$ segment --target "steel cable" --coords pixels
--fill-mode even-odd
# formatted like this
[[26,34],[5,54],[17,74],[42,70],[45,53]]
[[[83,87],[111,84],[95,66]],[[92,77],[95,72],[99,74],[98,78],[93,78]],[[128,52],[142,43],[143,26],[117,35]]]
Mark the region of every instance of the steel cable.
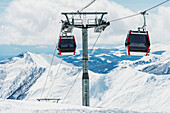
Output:
[[170,0],[166,0],[166,1],[160,3],[142,12],[131,15],[120,18],[112,20],[109,21],[112,22],[113,22],[126,19],[129,18],[143,14],[144,14],[149,11],[155,8],[160,6],[161,5],[165,4],[166,2],[170,1]]

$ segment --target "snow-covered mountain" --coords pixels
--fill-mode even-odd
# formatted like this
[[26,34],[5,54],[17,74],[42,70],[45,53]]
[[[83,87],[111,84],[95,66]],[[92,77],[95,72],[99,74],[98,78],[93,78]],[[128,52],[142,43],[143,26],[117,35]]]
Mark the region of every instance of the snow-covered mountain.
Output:
[[[90,106],[95,107],[113,108],[124,109],[133,111],[148,112],[166,112],[170,111],[169,104],[170,106],[170,45],[164,45],[158,44],[152,46],[152,50],[150,56],[127,56],[124,47],[119,47],[111,49],[104,49],[100,48],[93,50],[92,54],[89,57],[89,65],[90,87]],[[55,56],[54,61],[51,68],[49,73],[50,62],[51,64],[52,55],[45,54],[23,53],[17,56],[0,62],[0,98],[5,99],[14,99],[34,101],[38,98],[57,98],[61,99],[58,103],[66,104],[81,105],[81,84],[82,72],[81,68],[82,56],[81,58],[82,51],[78,51],[75,56],[64,56],[61,62],[62,56]],[[68,92],[71,86],[72,88],[68,94]],[[73,87],[72,86],[75,80],[75,83]],[[45,83],[45,88],[43,92],[43,90]]]

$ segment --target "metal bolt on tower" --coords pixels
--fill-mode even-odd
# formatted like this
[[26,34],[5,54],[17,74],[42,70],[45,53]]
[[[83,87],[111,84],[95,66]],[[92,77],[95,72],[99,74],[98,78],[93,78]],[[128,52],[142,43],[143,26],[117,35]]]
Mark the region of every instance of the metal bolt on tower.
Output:
[[[94,28],[94,32],[98,32],[99,33],[105,30],[106,27],[110,25],[110,22],[106,22],[103,18],[104,15],[108,13],[106,12],[73,12],[69,13],[63,13],[61,14],[65,15],[66,19],[65,21],[62,21],[62,32],[67,33],[71,33],[73,28],[78,28],[82,29],[82,39],[83,57],[83,69],[82,86],[82,105],[85,106],[90,106],[89,87],[89,83],[88,66],[88,29],[90,28]],[[70,22],[69,16],[70,16],[71,20]],[[83,19],[80,17],[83,16]],[[79,17],[78,19],[75,17]],[[91,17],[94,16],[93,18]],[[89,15],[89,19],[88,17]],[[77,15],[79,16],[76,16]]]

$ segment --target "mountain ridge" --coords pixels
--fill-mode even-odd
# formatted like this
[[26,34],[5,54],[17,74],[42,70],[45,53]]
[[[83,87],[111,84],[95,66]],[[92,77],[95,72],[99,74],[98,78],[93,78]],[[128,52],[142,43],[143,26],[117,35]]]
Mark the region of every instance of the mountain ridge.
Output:
[[[126,56],[125,51],[120,47],[113,49],[109,49],[105,51],[105,49],[95,49],[90,57],[89,64],[95,68],[89,67],[90,86],[90,96],[91,106],[96,107],[114,108],[125,109],[133,111],[148,112],[165,112],[170,111],[169,106],[169,98],[170,98],[168,94],[170,90],[169,87],[170,82],[169,69],[169,55],[168,45],[162,45],[161,47],[165,49],[156,48],[149,57],[133,56]],[[54,61],[51,68],[49,76],[48,73],[52,57],[52,55],[46,54],[38,54],[27,52],[19,55],[8,60],[0,61],[0,74],[3,75],[0,79],[0,90],[1,88],[0,97],[3,98],[29,100],[36,101],[37,98],[59,98],[62,100],[58,103],[67,103],[75,105],[81,105],[81,81],[82,71],[80,61],[81,63],[81,51],[75,56],[64,56],[62,63],[61,62],[62,57],[60,56],[54,57]],[[151,73],[150,66],[157,65],[159,66],[154,69],[158,70]],[[47,78],[47,83],[45,87],[43,95],[41,96],[44,84]],[[75,80],[75,83],[69,94],[66,96],[67,93]],[[166,64],[161,68],[166,69],[161,71],[158,67],[161,66],[158,64]],[[101,64],[105,62],[106,66],[101,70]],[[111,66],[110,69],[106,70],[107,66]],[[12,84],[12,82],[19,83],[17,84]],[[29,84],[24,83],[28,81]],[[157,71],[157,74],[153,73]],[[96,72],[98,69],[98,73]]]

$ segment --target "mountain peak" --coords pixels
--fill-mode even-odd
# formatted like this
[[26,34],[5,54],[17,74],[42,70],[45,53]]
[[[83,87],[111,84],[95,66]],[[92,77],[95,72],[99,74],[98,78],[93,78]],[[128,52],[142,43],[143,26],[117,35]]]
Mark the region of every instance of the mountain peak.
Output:
[[2,61],[0,61],[0,64],[8,64],[6,63],[10,64],[15,63],[19,61],[21,63],[23,60],[24,62],[22,63],[27,63],[25,62],[29,63],[33,63],[34,62],[31,56],[30,52],[24,52],[26,53],[22,53],[14,57],[12,57]]

